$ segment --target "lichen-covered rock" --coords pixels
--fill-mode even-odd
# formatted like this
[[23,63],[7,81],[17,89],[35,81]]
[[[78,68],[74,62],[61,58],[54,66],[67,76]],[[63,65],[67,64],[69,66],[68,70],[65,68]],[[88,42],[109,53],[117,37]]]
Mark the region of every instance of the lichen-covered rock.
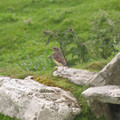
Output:
[[58,69],[57,70],[53,72],[53,76],[59,76],[65,78],[67,78],[72,82],[76,84],[81,86],[88,85],[89,81],[93,78],[93,76],[97,74],[98,73],[92,72],[91,72],[84,70],[71,68],[60,66],[56,68]]
[[24,80],[18,79],[14,79],[7,77],[0,77],[0,113],[2,113],[9,116],[19,118],[22,120],[73,120],[76,115],[80,113],[81,109],[77,103],[77,101],[75,97],[69,92],[68,92],[56,87],[49,87],[38,83],[30,79],[30,77],[29,77]]
[[97,74],[93,77],[89,83],[90,83],[90,86],[97,86],[112,85],[120,85],[120,53],[118,53],[104,68]]

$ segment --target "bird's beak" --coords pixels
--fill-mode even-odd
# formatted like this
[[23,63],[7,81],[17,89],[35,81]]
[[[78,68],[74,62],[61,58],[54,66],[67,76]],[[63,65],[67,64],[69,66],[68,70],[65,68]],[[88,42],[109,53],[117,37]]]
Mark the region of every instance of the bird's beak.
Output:
[[52,50],[54,49],[52,48],[51,48]]

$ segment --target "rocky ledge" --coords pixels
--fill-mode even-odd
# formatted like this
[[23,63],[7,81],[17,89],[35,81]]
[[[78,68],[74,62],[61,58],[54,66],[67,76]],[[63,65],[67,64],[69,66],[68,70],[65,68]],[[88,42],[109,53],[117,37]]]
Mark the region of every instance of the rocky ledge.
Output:
[[71,68],[60,66],[56,68],[58,69],[57,70],[53,72],[53,76],[60,76],[60,77],[69,79],[71,82],[81,86],[88,85],[91,80],[97,73],[93,72],[85,71],[87,70],[77,69]]
[[82,93],[84,97],[88,100],[94,101],[95,100],[96,100],[103,103],[119,104],[120,104],[120,86],[106,85],[108,86],[93,87],[89,88]]

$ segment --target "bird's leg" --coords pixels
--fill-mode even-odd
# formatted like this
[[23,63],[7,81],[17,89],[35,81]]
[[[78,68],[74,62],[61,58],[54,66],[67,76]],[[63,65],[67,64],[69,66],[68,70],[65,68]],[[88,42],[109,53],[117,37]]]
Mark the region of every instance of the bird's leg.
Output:
[[58,68],[58,66],[55,66],[54,69],[55,72]]

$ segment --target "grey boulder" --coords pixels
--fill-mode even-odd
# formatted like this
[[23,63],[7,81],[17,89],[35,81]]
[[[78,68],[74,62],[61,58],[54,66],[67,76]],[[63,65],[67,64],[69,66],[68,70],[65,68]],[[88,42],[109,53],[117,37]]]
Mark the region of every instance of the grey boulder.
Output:
[[23,80],[19,79],[15,79],[8,77],[0,77],[0,113],[2,113],[9,116],[19,118],[22,120],[73,120],[77,114],[78,114],[81,112],[81,108],[79,106],[75,97],[69,92],[68,92],[56,87],[49,87],[42,84],[40,84],[29,78],[32,78],[30,77],[29,77]]
[[91,108],[91,109],[95,114],[98,118],[102,116],[105,116],[106,120],[120,120],[120,86],[110,85],[105,86],[95,87],[89,88],[82,93],[84,97],[88,100],[88,103]]

